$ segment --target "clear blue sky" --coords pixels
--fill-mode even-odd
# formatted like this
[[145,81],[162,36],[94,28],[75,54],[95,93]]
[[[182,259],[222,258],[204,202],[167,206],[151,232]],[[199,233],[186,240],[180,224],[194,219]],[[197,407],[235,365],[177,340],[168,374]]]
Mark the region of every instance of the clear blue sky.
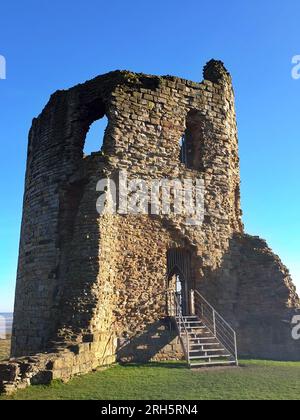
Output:
[[1,150],[0,182],[1,194],[0,221],[0,312],[12,310],[17,260],[28,130],[31,124],[31,119],[39,114],[53,91],[68,87],[114,69],[124,69],[155,74],[172,74],[197,81],[202,80],[202,66],[211,58],[222,59],[233,75],[235,89],[239,131],[242,178],[242,198],[247,232],[263,236],[289,267],[300,290],[299,238],[300,234],[300,197],[299,190],[300,170],[299,159],[300,151],[299,134],[300,82],[291,78],[291,57],[300,53],[300,0],[226,0],[205,1],[201,0],[102,1],[98,0],[29,0],[23,1],[5,0],[1,3],[0,52],[7,60],[7,80],[0,80]]

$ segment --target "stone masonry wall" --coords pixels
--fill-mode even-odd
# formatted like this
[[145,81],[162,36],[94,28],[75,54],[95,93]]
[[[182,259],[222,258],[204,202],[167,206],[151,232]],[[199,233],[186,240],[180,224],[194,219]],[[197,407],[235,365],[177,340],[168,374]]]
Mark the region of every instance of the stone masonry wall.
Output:
[[237,332],[239,355],[279,360],[299,360],[299,341],[292,340],[291,327],[292,316],[300,313],[300,302],[288,270],[282,263],[279,257],[273,253],[264,240],[244,234],[237,234],[232,237],[228,251],[224,256],[222,264],[217,271],[206,271],[205,276],[201,282],[201,290]]

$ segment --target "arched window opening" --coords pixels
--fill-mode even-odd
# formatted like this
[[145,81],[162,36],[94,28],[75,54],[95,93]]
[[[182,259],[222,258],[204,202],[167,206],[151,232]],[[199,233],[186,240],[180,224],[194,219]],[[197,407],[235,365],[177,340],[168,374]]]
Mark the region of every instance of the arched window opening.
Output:
[[203,171],[204,167],[204,155],[205,147],[207,142],[206,140],[210,131],[208,122],[205,116],[199,111],[194,110],[189,112],[187,116],[186,125],[186,130],[184,135],[180,141],[180,162],[184,164],[188,169],[192,169],[200,171]]
[[104,116],[104,117],[93,122],[89,128],[89,129],[86,136],[84,148],[83,152],[85,156],[89,155],[93,153],[101,151],[102,146],[106,128],[108,124],[108,120],[106,116]]

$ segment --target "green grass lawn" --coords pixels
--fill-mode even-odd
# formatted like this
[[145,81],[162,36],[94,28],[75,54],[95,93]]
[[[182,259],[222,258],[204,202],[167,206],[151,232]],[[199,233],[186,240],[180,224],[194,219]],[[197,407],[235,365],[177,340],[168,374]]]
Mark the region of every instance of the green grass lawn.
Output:
[[49,386],[35,386],[19,391],[15,394],[4,399],[28,400],[55,399],[62,400],[75,399],[112,400],[116,399],[127,400],[133,399],[142,400],[156,399],[161,400],[167,399],[182,400],[192,399],[199,400],[223,400],[227,399],[242,400],[256,400],[260,399],[269,400],[300,400],[300,363],[271,362],[267,361],[241,361],[241,368],[190,371],[180,363],[152,363],[145,365],[114,366],[108,369],[72,379],[67,385],[59,382],[55,382]]

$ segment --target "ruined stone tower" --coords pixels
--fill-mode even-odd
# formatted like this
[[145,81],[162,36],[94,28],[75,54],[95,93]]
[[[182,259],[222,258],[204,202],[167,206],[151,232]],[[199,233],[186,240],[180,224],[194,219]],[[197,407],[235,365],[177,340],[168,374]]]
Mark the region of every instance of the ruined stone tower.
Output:
[[[231,77],[221,62],[212,60],[204,67],[204,82],[197,83],[170,76],[159,77],[120,71],[109,73],[65,91],[56,92],[30,129],[23,217],[16,295],[11,362],[2,364],[3,383],[7,386],[27,382],[37,383],[56,378],[66,378],[118,360],[124,361],[177,358],[182,356],[176,332],[169,326],[165,290],[171,287],[172,262],[179,254],[184,266],[185,312],[194,311],[189,292],[196,289],[222,314],[237,332],[239,354],[254,357],[300,360],[299,342],[293,341],[291,335],[291,319],[299,307],[299,300],[288,271],[263,240],[245,234],[241,220],[239,159],[234,100]],[[126,171],[128,179],[202,179],[204,183],[204,219],[201,226],[186,224],[183,216],[176,214],[97,214],[96,203],[100,195],[96,188],[100,179],[117,179],[120,171]],[[102,150],[87,156],[82,153],[90,124],[106,115],[108,119]],[[180,141],[184,137],[184,157]]]

